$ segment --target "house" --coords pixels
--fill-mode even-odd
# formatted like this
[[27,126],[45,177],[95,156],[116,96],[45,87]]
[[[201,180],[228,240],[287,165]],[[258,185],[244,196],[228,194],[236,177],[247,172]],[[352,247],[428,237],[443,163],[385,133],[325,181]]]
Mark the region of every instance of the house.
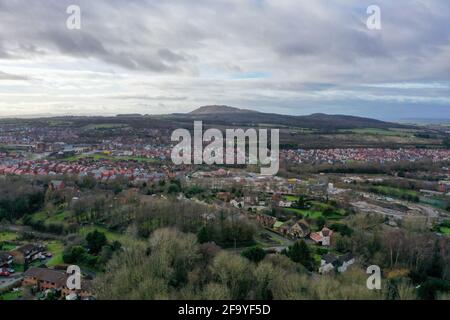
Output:
[[82,286],[80,290],[71,291],[68,295],[65,296],[65,300],[73,301],[76,300],[91,300],[93,299],[92,290],[92,281],[86,280],[84,280]]
[[37,244],[26,244],[10,252],[10,253],[13,257],[13,261],[18,264],[21,264],[30,263],[34,261],[40,257],[45,248],[44,246]]
[[338,267],[338,271],[342,273],[347,271],[348,267],[349,267],[355,263],[355,259],[351,253],[348,253],[340,257],[339,258],[340,266]]
[[301,238],[305,238],[310,233],[310,229],[308,224],[305,221],[301,220],[292,225],[286,224],[281,227],[280,230],[282,233],[292,238],[297,238],[295,239]]
[[333,254],[326,254],[322,256],[321,261],[321,265],[319,268],[319,273],[324,274],[322,273],[327,273],[333,270],[334,270],[335,267],[337,263],[337,257]]
[[244,208],[244,201],[239,201],[235,199],[233,199],[230,201],[230,205],[232,205],[234,207],[239,209]]
[[281,207],[287,208],[291,207],[293,203],[291,202],[293,201],[285,201],[281,200],[278,202],[278,206]]
[[331,238],[334,232],[326,227],[324,227],[321,231],[317,232],[314,232],[310,234],[310,237],[314,242],[323,246],[330,246],[331,242]]
[[24,273],[24,277],[22,281],[22,286],[31,287],[36,287],[38,291],[55,290],[60,291],[62,298],[71,297],[68,299],[73,299],[76,295],[83,299],[87,298],[92,297],[91,290],[91,285],[90,281],[82,281],[80,290],[72,290],[67,287],[67,281],[69,276],[66,272],[58,270],[53,269],[41,268],[36,268],[32,267]]
[[355,259],[351,253],[348,253],[344,255],[343,256],[337,257],[333,254],[325,254],[321,259],[321,265],[319,268],[319,273],[324,274],[337,269],[337,271],[341,273],[346,272],[349,267],[355,263]]
[[256,220],[262,225],[265,227],[269,228],[273,228],[275,223],[277,222],[276,218],[268,215],[262,214],[257,214],[256,216]]
[[0,251],[0,269],[10,267],[13,262],[13,256],[7,252]]
[[310,233],[310,229],[308,224],[306,222],[302,221],[298,221],[298,222],[294,224],[291,228],[289,233],[290,233],[292,237],[299,238],[304,238]]
[[37,291],[44,291],[53,289],[60,290],[63,297],[71,293],[71,290],[67,288],[67,284],[68,274],[62,271],[44,268],[37,268],[31,267],[24,273],[24,277],[22,281],[22,286],[31,287],[37,287]]

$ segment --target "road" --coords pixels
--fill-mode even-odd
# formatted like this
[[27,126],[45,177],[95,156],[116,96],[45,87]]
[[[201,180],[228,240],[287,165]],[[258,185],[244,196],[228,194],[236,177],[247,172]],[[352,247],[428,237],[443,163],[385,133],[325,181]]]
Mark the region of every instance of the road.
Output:
[[21,233],[25,233],[23,232],[29,233],[39,238],[49,239],[56,240],[62,240],[66,237],[60,236],[50,233],[41,232],[35,231],[30,227],[29,226],[17,225],[4,225],[0,227],[0,231],[7,231]]
[[0,277],[0,292],[4,291],[6,289],[11,288],[16,285],[19,285],[23,277],[22,273],[15,273],[14,275],[7,277]]

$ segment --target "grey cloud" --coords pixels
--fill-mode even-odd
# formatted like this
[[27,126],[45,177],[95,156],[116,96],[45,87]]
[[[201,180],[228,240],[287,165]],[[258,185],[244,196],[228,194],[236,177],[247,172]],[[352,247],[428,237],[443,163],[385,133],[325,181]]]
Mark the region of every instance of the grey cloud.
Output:
[[141,100],[160,101],[183,101],[187,99],[187,97],[183,96],[159,96],[139,95],[114,95],[116,96],[111,96],[109,97],[113,99],[124,100]]
[[[66,8],[73,0],[20,1],[0,0],[0,59],[18,60],[30,62],[45,61],[50,66],[55,59],[58,64],[70,60],[74,67],[93,68],[117,74],[113,88],[124,93],[116,102],[125,104],[129,100],[167,101],[166,105],[182,103],[186,96],[191,101],[227,100],[240,105],[249,102],[255,105],[276,105],[287,108],[296,104],[310,103],[318,106],[318,101],[328,99],[327,93],[346,97],[352,92],[360,101],[363,97],[384,96],[414,96],[413,89],[394,90],[390,88],[358,88],[364,84],[423,82],[450,82],[450,7],[447,0],[377,0],[382,12],[382,31],[372,31],[365,28],[366,8],[373,2],[367,0],[305,1],[291,0],[239,1],[235,0],[195,1],[169,0],[165,1],[77,0],[82,10],[82,29],[72,31],[65,28]],[[157,95],[135,95],[129,91],[146,93],[145,89],[136,90],[121,80],[136,76],[138,83],[145,77],[153,80],[160,75],[172,85],[162,81],[151,82]],[[268,74],[267,79],[234,80],[235,72]],[[449,97],[449,91],[430,89],[419,93],[422,98]],[[114,96],[115,92],[103,96]]]
[[30,79],[26,76],[16,75],[7,73],[0,71],[0,80],[28,80]]
[[[20,49],[32,53],[38,48],[49,51],[53,48],[66,55],[84,58],[94,58],[109,64],[132,70],[149,71],[160,73],[177,73],[190,71],[194,75],[199,62],[212,63],[226,72],[226,65],[239,65],[241,69],[254,68],[252,61],[257,57],[260,65],[269,69],[280,70],[301,69],[306,62],[308,67],[327,65],[331,75],[335,69],[348,67],[346,72],[339,72],[341,80],[354,79],[358,76],[365,81],[371,81],[361,74],[365,71],[370,74],[372,70],[361,70],[361,66],[370,67],[365,62],[368,58],[385,66],[396,66],[396,73],[399,77],[406,74],[411,64],[425,63],[431,67],[417,70],[417,77],[428,77],[431,69],[439,63],[443,69],[450,67],[433,57],[433,51],[439,50],[450,41],[449,21],[450,11],[440,0],[425,2],[416,0],[412,6],[409,1],[401,0],[394,3],[386,0],[378,1],[382,9],[383,29],[379,33],[365,29],[366,7],[361,2],[342,0],[331,3],[324,1],[307,2],[301,1],[284,2],[280,6],[274,1],[257,2],[203,1],[188,4],[182,1],[168,1],[157,3],[150,1],[77,1],[82,9],[82,31],[71,31],[64,28],[66,6],[72,2],[49,0],[45,4],[32,1],[3,1],[4,10],[9,14],[4,25],[0,22],[2,38],[7,38],[13,43],[18,39],[29,45]],[[387,80],[392,74],[386,74],[390,68],[379,68],[374,66],[373,81]],[[235,60],[243,45],[247,52],[240,55],[251,64],[246,66]],[[17,24],[28,19],[32,28],[25,29]],[[278,54],[277,58],[269,59],[270,54]],[[6,50],[0,50],[0,54],[5,55]]]
[[186,59],[184,56],[177,54],[166,48],[164,48],[159,50],[158,51],[158,56],[162,58],[164,61],[173,62],[186,61]]

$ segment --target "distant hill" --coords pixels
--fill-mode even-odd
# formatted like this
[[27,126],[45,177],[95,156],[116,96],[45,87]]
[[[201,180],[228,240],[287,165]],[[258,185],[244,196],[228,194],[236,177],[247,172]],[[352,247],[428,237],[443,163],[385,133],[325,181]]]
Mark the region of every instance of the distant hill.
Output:
[[251,126],[263,124],[268,125],[277,125],[287,127],[292,127],[327,130],[366,128],[378,128],[382,129],[393,128],[401,128],[412,127],[396,123],[386,122],[374,119],[361,117],[342,115],[331,115],[318,113],[307,116],[298,116],[284,115],[272,113],[266,113],[226,106],[212,105],[214,106],[203,106],[189,113],[184,114],[176,113],[168,117],[178,121],[185,121],[202,120],[210,124],[239,126]]
[[130,114],[118,114],[115,116],[121,118],[132,117],[142,117],[142,114],[134,113]]
[[204,106],[197,109],[189,113],[191,115],[204,115],[225,114],[233,114],[252,113],[257,113],[259,112],[245,109],[241,109],[233,107],[222,105],[213,105],[209,106]]

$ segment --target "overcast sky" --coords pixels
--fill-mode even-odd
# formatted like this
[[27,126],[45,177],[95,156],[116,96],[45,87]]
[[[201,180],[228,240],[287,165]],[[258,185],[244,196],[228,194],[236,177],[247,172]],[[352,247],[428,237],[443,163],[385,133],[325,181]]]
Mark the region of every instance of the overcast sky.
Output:
[[[153,114],[190,111],[201,105],[222,104],[262,111],[299,115],[321,112],[325,113],[360,115],[385,119],[450,117],[450,4],[448,0],[337,0],[333,1],[317,0],[166,0],[162,1],[124,0],[67,1],[63,0],[0,0],[0,116],[49,114],[72,115],[132,113]],[[71,30],[66,27],[67,7],[73,3],[81,8],[81,30]],[[369,30],[366,25],[367,6],[377,4],[381,10],[381,30]]]

